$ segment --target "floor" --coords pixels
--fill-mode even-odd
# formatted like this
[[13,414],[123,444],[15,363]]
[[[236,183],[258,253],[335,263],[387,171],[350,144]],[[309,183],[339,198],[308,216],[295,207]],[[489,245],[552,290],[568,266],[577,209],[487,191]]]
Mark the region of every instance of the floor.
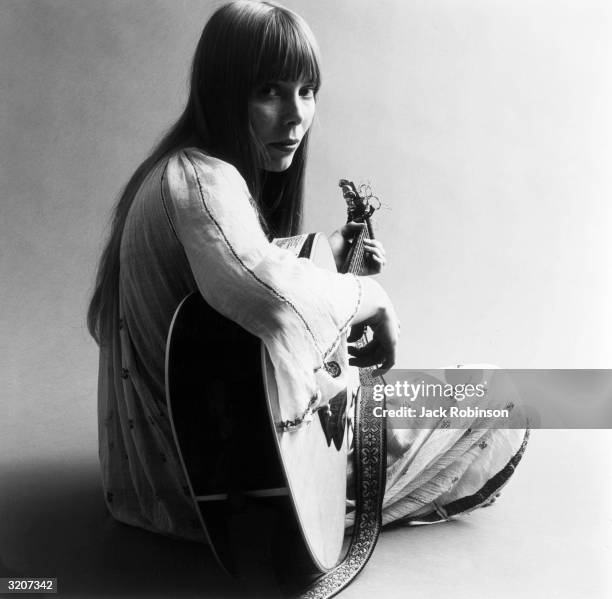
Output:
[[[612,596],[612,477],[612,431],[539,431],[534,431],[527,452],[514,477],[495,504],[456,521],[433,525],[385,530],[371,560],[357,580],[340,595],[345,599],[355,599],[368,596],[390,599],[451,597],[455,599],[504,598],[602,598]],[[0,577],[58,577],[59,597],[219,597],[254,596],[223,577],[205,546],[174,541],[115,523],[106,514],[101,493],[95,456],[89,455],[76,459],[63,455],[20,458],[16,453],[10,461],[4,454],[0,474]]]

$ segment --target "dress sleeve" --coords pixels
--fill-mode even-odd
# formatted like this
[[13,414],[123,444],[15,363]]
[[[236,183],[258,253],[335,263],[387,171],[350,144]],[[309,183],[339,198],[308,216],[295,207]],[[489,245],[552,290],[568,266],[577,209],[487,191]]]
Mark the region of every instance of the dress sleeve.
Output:
[[316,267],[310,260],[296,257],[291,251],[283,249],[268,241],[261,227],[245,181],[233,166],[194,149],[179,151],[170,158],[162,180],[163,200],[171,225],[184,249],[200,292],[209,305],[263,340],[277,373],[283,373],[288,389],[278,391],[285,399],[280,411],[287,420],[298,418],[314,403],[314,397],[321,397],[320,387],[325,384],[320,371],[326,359],[343,341],[343,336],[358,311],[361,295],[361,288],[358,278],[349,274],[340,274]]

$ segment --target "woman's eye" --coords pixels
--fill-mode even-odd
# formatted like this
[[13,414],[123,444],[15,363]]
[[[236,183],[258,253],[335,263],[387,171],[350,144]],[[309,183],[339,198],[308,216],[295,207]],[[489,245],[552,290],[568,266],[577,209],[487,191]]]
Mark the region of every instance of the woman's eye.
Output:
[[[295,93],[295,87],[292,87],[289,83],[285,88],[285,85],[281,83],[267,83],[260,86],[257,93],[260,97],[265,98],[289,97],[291,95]],[[303,98],[314,98],[316,94],[316,86],[310,84],[299,87],[299,95]]]
[[301,87],[300,94],[302,97],[310,98],[314,97],[316,93],[316,89],[312,86],[307,86],[302,88]]
[[263,96],[276,96],[280,95],[280,90],[278,85],[272,84],[265,84],[260,88],[259,93]]

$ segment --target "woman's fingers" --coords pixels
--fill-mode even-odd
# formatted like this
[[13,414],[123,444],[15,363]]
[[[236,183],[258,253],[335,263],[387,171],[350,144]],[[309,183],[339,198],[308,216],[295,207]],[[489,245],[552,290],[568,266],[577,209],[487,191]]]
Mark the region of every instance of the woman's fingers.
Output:
[[364,238],[364,246],[367,248],[375,249],[374,248],[378,249],[384,254],[385,252],[383,244],[377,239],[366,238],[365,240]]
[[372,340],[365,345],[360,347],[352,346],[348,346],[348,352],[351,356],[356,357],[361,357],[366,356],[372,353],[379,348],[380,344],[376,340]]
[[348,351],[351,356],[348,364],[360,367],[364,367],[382,364],[390,359],[388,348],[383,347],[377,340],[372,340],[364,346],[360,347],[349,346]]
[[354,342],[360,339],[363,335],[366,327],[363,323],[358,325],[351,326],[351,330],[347,340],[350,343]]
[[372,262],[370,270],[375,272],[373,274],[381,272],[387,261],[384,247],[380,241],[373,239],[364,239],[364,249],[367,256]]
[[393,367],[394,363],[395,362],[386,362],[385,360],[381,366],[373,371],[372,370],[372,375],[375,377],[383,376]]
[[[337,266],[339,266],[346,255],[351,244],[357,233],[366,226],[364,223],[359,223],[352,221],[345,224],[340,230],[335,232],[330,238]],[[387,262],[386,253],[383,245],[378,239],[363,238],[365,256],[368,258],[366,274],[376,274],[380,273]]]
[[349,358],[349,364],[354,366],[361,367],[365,367],[377,365],[384,363],[386,361],[385,354],[384,350],[379,347],[374,350],[365,354],[358,356]]

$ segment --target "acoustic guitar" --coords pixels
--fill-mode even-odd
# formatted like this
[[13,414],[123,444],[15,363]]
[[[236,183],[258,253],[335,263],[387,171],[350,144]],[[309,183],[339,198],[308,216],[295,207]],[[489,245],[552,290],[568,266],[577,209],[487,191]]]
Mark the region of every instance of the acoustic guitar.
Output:
[[[333,568],[339,560],[344,536],[347,461],[352,435],[349,418],[359,382],[357,368],[349,367],[346,338],[324,366],[332,377],[345,376],[347,384],[343,391],[329,400],[329,405],[317,412],[311,422],[293,430],[289,423],[281,422],[280,407],[284,399],[278,395],[274,370],[266,350],[260,340],[210,307],[198,292],[183,298],[172,319],[166,347],[166,396],[173,433],[188,483],[188,491],[196,505],[202,528],[219,563],[230,574],[237,568],[231,521],[236,514],[248,514],[250,504],[271,506],[282,518],[283,539],[278,554],[289,560],[298,560],[306,571],[321,574]],[[370,217],[374,209],[353,183],[341,179],[340,184],[348,209],[348,220],[366,223],[353,240],[341,272],[362,273],[364,262],[364,238],[373,236]],[[293,250],[297,256],[312,259],[316,265],[336,271],[336,267],[327,238],[320,233],[275,240],[278,245]]]

